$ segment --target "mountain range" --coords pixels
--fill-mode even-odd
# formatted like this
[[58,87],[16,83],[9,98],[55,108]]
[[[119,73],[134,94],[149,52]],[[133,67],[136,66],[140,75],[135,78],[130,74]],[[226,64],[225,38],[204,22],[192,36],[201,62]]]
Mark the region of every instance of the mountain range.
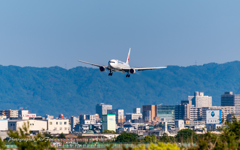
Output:
[[236,94],[240,94],[240,61],[235,61],[222,64],[212,63],[196,66],[180,67],[182,66],[169,66],[165,69],[137,72],[129,78],[125,78],[125,74],[114,72],[112,76],[108,76],[108,71],[101,72],[97,69],[82,67],[73,68],[68,70],[60,67],[41,68],[31,67],[5,66],[0,66],[0,109],[18,109],[21,107],[39,115],[43,115],[48,114],[56,116],[63,114],[68,117],[72,116],[78,116],[81,112],[84,114],[94,114],[96,104],[103,103],[112,104],[114,109],[121,108],[128,112],[132,112],[132,108],[141,107],[145,104],[160,104],[173,105],[180,104],[181,100],[185,100],[196,91],[204,92],[205,95],[212,96],[213,100],[213,105],[220,105],[221,95],[228,91],[232,91]]

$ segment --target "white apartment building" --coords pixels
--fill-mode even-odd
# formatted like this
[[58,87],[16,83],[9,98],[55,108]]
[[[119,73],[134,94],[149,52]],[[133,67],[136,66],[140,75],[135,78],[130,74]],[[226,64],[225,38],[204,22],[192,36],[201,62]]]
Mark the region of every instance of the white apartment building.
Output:
[[194,92],[194,96],[188,96],[188,100],[191,101],[192,101],[192,105],[194,105],[194,107],[211,107],[212,105],[212,97],[210,96],[206,96],[205,97],[204,92],[200,92],[196,91]]
[[65,134],[69,134],[70,128],[69,123],[69,119],[48,119],[47,122],[47,131],[51,134],[61,134],[61,133]]

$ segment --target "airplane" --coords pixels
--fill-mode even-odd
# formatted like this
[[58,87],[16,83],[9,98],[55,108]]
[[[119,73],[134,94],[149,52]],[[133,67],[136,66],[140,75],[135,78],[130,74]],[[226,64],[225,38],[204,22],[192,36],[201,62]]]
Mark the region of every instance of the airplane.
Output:
[[126,77],[130,77],[130,74],[135,74],[137,69],[137,71],[141,71],[157,69],[168,68],[166,67],[130,67],[129,63],[129,59],[131,50],[131,48],[129,48],[128,56],[126,62],[124,62],[114,59],[112,59],[108,62],[108,66],[101,65],[87,62],[85,61],[80,60],[78,61],[86,64],[89,64],[100,68],[98,69],[102,72],[106,71],[105,70],[105,69],[110,70],[110,73],[107,75],[111,76],[113,75],[113,71],[115,71],[123,73],[127,73]]

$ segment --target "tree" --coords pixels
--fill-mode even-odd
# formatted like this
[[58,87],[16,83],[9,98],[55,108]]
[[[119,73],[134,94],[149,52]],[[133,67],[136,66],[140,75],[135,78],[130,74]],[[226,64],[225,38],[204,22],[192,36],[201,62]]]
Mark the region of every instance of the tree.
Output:
[[190,129],[183,129],[179,131],[178,131],[177,135],[175,136],[177,137],[175,137],[178,142],[188,142],[190,141],[195,142],[197,140],[197,136],[195,132],[196,131],[194,131]]
[[123,132],[122,134],[117,137],[116,142],[137,142],[137,139],[138,135],[134,133],[129,133]]
[[160,142],[156,145],[152,143],[151,144],[148,149],[149,150],[180,150],[180,148],[175,144],[171,144],[169,143],[165,144]]
[[50,141],[45,138],[41,133],[39,133],[34,137],[29,136],[30,132],[29,131],[29,126],[30,128],[29,120],[28,122],[24,122],[22,127],[19,127],[17,131],[11,131],[13,130],[8,131],[8,134],[11,139],[10,138],[10,142],[12,140],[18,148],[20,150],[33,150],[31,149],[41,150],[56,149],[50,146]]
[[146,136],[144,139],[144,142],[148,142],[148,143],[152,142],[156,142],[156,136],[154,134],[150,136]]
[[145,142],[149,143],[152,142],[152,137],[150,136],[145,136],[144,141]]
[[0,136],[0,149],[7,149],[7,148],[4,142],[1,138]]
[[62,133],[57,137],[60,139],[65,139],[65,135]]
[[173,142],[174,140],[174,138],[170,136],[169,137],[167,133],[164,133],[162,137],[160,137],[160,141],[163,142],[168,143],[169,142]]
[[111,130],[105,130],[101,133],[117,133],[115,131]]
[[52,135],[48,133],[44,133],[44,136],[47,138],[53,138],[53,136]]

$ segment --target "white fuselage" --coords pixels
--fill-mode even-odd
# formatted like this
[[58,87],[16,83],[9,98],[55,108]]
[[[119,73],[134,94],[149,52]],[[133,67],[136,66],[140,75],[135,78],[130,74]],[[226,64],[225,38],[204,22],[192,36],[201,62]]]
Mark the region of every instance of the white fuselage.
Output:
[[123,62],[115,59],[111,59],[108,63],[108,67],[112,69],[110,70],[121,72],[128,72],[124,70],[129,69],[131,69],[128,63]]

